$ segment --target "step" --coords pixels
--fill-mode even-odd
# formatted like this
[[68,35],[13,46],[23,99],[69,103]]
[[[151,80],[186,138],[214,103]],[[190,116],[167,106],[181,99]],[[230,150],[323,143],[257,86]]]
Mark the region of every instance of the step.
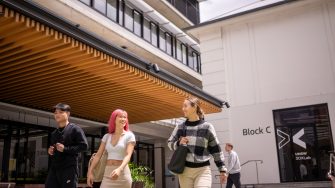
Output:
[[248,184],[242,185],[242,188],[332,188],[331,181],[315,181],[311,182],[298,182],[282,183],[278,183],[260,184]]

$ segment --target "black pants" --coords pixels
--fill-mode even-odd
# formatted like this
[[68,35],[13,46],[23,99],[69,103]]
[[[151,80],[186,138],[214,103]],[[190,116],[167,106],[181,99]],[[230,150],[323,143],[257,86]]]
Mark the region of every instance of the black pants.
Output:
[[102,182],[93,182],[93,188],[100,188],[100,186]]
[[240,175],[241,177],[240,173],[237,173],[233,174],[229,174],[227,180],[226,188],[232,188],[233,184],[234,184],[236,188],[241,188]]
[[59,168],[51,167],[48,174],[45,185],[45,188],[75,188],[77,187],[78,179],[78,170],[77,166],[72,166],[64,168]]

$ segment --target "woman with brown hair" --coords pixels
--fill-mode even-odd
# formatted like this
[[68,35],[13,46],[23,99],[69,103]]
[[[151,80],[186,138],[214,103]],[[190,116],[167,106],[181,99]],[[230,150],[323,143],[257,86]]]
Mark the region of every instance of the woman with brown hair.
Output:
[[129,128],[128,121],[127,112],[119,109],[114,111],[111,115],[109,122],[109,133],[105,134],[103,138],[98,151],[95,156],[89,169],[88,168],[87,182],[88,186],[92,187],[94,177],[92,172],[95,167],[100,159],[105,149],[108,153],[107,162],[105,170],[103,179],[100,187],[103,188],[131,188],[132,182],[130,171],[128,164],[131,158],[134,148],[136,142],[134,134],[128,130]]
[[[213,157],[216,165],[220,173],[220,181],[221,183],[225,182],[227,177],[226,173],[226,169],[224,165],[224,156],[219,144],[219,142],[213,125],[204,120],[204,114],[199,104],[199,100],[196,98],[188,98],[184,100],[182,110],[186,119],[184,123],[177,125],[168,140],[168,145],[171,150],[176,150],[179,145],[187,145],[189,152],[186,157],[185,168],[182,174],[178,175],[180,187],[183,188],[196,188],[200,187],[202,188],[206,187],[210,188],[212,184],[212,179],[210,165],[209,161],[211,156]],[[183,131],[185,125],[186,134],[183,138]]]

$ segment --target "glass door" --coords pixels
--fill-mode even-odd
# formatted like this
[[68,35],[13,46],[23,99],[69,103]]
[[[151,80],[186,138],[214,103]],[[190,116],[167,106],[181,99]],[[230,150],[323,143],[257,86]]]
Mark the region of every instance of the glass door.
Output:
[[294,176],[294,181],[303,181],[316,180],[317,178],[313,171],[317,165],[316,161],[317,157],[316,137],[315,132],[313,127],[306,125],[307,126],[295,127],[290,128],[291,130],[292,150],[291,152],[293,156],[292,157]]
[[330,122],[328,112],[328,108],[326,104],[317,105],[277,110],[274,111],[274,117],[276,132],[277,149],[279,162],[281,182],[312,181],[319,181],[326,180],[326,175],[329,164],[329,156],[328,151],[333,150],[333,148]]
[[48,156],[47,152],[48,142],[48,136],[52,129],[50,128],[42,127],[29,124],[25,124],[17,122],[13,122],[5,120],[0,120],[0,148],[1,152],[0,156],[1,164],[1,181],[8,182],[16,182],[17,184],[32,183],[44,183],[47,174],[48,166]]

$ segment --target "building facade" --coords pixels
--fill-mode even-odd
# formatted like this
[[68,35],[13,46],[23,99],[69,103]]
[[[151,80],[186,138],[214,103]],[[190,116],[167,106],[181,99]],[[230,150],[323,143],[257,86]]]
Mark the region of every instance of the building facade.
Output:
[[96,151],[100,143],[100,138],[106,131],[106,124],[110,114],[114,109],[121,108],[129,113],[130,129],[136,134],[137,144],[131,161],[149,167],[155,171],[152,175],[156,187],[177,187],[179,182],[165,169],[171,153],[166,146],[166,141],[177,122],[172,119],[182,116],[181,105],[186,96],[195,96],[199,98],[206,113],[220,112],[225,102],[202,91],[202,80],[199,44],[181,29],[199,23],[199,6],[197,0],[160,1],[114,0],[64,0],[46,1],[42,0],[24,1],[1,0],[0,5],[0,62],[1,68],[0,85],[1,89],[0,100],[0,151],[1,182],[14,182],[18,185],[44,183],[49,164],[47,152],[50,134],[56,127],[51,107],[60,102],[68,103],[72,108],[71,121],[81,126],[84,130],[89,142],[89,151],[80,154],[80,182],[85,183],[88,161],[92,153]]
[[233,142],[242,164],[242,184],[326,181],[326,173],[329,168],[329,151],[334,150],[335,98],[335,2],[331,0],[318,1],[310,0],[301,1],[282,1],[271,5],[224,17],[192,27],[187,29],[190,34],[199,39],[200,45],[204,90],[213,94],[219,98],[229,100],[231,108],[218,114],[210,115],[208,119],[215,125],[222,143]]

